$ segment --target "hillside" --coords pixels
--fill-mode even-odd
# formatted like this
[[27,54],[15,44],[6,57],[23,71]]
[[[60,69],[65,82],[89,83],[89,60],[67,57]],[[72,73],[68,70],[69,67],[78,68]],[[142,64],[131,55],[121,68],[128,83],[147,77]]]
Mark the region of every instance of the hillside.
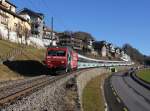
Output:
[[124,53],[126,53],[130,56],[133,61],[137,62],[137,63],[150,65],[150,57],[143,55],[138,49],[134,48],[129,44],[124,44],[122,49],[126,52]]
[[145,64],[150,66],[150,56],[145,56]]
[[[45,68],[44,67],[42,63],[43,58],[44,60],[45,50],[43,49],[37,49],[33,47],[29,46],[23,49],[24,50],[23,53],[16,56],[15,57],[13,60],[14,61],[8,61],[3,64],[0,65],[0,80],[9,80],[20,79],[26,77],[38,75],[37,71],[41,70],[41,68]],[[4,56],[9,55],[7,54],[11,52],[15,49],[19,49],[20,47],[20,45],[3,40],[0,40],[0,56]],[[43,72],[39,73],[42,74],[42,73]],[[22,70],[23,69],[25,70]]]

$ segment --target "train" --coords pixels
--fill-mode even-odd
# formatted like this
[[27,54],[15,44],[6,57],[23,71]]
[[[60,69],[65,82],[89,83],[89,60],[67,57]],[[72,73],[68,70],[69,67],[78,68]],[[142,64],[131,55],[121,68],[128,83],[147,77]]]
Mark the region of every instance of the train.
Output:
[[59,70],[65,70],[65,72],[69,72],[75,70],[85,68],[104,67],[122,66],[124,66],[133,65],[134,63],[130,61],[115,61],[105,60],[101,60],[89,58],[79,54],[72,49],[73,48],[68,47],[64,47],[60,46],[62,47],[48,47],[46,52],[45,63],[47,67],[48,68],[54,70],[52,71]]
[[97,67],[108,67],[123,66],[129,66],[134,65],[134,62],[130,61],[126,61],[120,60],[121,61],[103,60],[94,59],[87,57],[86,57],[82,55],[78,54],[78,59],[79,57],[78,64],[78,69],[86,68],[90,68],[94,67],[92,68]]
[[68,47],[48,47],[46,52],[45,63],[47,67],[48,68],[54,70],[52,71],[59,70],[65,70],[67,72],[74,70],[77,70],[78,66],[78,53],[75,52],[72,48]]

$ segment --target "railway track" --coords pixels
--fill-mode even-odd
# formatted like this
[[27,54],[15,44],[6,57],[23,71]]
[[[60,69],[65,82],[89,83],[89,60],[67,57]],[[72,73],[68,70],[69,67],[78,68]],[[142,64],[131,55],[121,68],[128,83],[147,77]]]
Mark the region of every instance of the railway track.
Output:
[[6,107],[18,100],[41,89],[48,85],[49,85],[56,82],[57,81],[68,76],[73,77],[76,75],[80,74],[84,71],[87,71],[91,69],[85,69],[83,70],[84,69],[80,70],[74,72],[62,74],[58,76],[47,76],[45,75],[32,78],[30,78],[23,80],[21,80],[14,82],[14,80],[10,86],[10,82],[9,85],[4,84],[6,85],[0,87],[0,109],[4,107]]
[[54,77],[56,76],[41,76],[29,79],[19,82],[14,83],[14,84],[2,87],[0,87],[0,110],[3,106],[4,107],[18,100],[23,97],[36,91],[39,90],[44,87],[55,82],[60,79],[65,77],[69,75],[70,74],[64,74],[62,75]]
[[16,80],[11,80],[0,82],[0,89],[4,87],[5,87],[19,83],[25,82],[31,80],[41,77],[43,76],[39,76],[37,77],[33,77],[27,78]]

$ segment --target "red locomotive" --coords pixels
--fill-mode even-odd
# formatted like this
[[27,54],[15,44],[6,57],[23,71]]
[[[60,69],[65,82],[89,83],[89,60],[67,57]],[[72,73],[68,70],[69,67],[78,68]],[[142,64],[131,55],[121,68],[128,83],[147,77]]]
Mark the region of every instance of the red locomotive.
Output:
[[51,47],[47,48],[47,49],[45,61],[45,63],[49,69],[50,69],[54,70],[52,71],[60,69],[65,69],[66,72],[73,70],[76,70],[78,67],[78,54],[71,49],[72,48],[66,47]]

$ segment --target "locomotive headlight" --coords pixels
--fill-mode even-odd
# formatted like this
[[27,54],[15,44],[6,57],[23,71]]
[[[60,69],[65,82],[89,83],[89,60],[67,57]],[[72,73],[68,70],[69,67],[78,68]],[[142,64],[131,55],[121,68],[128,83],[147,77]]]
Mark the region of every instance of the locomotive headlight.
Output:
[[62,64],[66,62],[62,61],[61,61]]

